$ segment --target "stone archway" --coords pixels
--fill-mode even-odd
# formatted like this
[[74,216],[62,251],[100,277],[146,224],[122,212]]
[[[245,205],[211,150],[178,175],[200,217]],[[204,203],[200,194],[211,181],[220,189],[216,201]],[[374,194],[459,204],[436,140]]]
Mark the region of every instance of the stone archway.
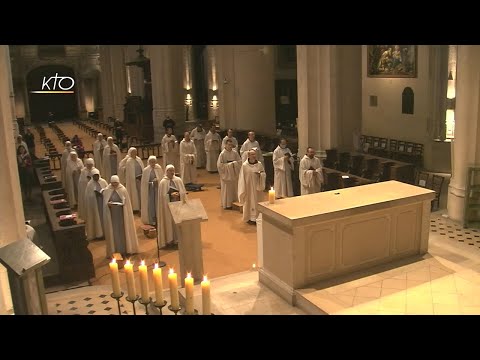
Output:
[[[35,123],[44,122],[49,119],[49,111],[54,114],[53,119],[56,121],[78,117],[77,94],[78,89],[75,76],[74,70],[70,67],[63,65],[44,65],[31,70],[27,75],[27,87],[31,121]],[[70,79],[60,80],[59,77],[71,77],[75,82],[70,90],[71,83]],[[72,93],[61,93],[52,91],[62,91],[64,89],[68,89]],[[39,91],[51,91],[50,93],[39,93]],[[57,80],[50,78],[58,76]]]

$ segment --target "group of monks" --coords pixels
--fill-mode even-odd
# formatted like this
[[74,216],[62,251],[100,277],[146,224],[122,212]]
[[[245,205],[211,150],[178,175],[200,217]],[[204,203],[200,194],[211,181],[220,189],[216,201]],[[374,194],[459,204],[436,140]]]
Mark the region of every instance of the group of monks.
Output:
[[[71,207],[78,207],[78,217],[86,221],[86,235],[88,240],[105,238],[107,257],[115,253],[125,255],[138,253],[138,242],[133,213],[140,212],[142,223],[156,227],[159,247],[177,248],[179,237],[168,207],[169,202],[186,200],[186,184],[195,184],[197,179],[197,169],[205,167],[211,173],[220,173],[221,207],[230,211],[234,202],[239,201],[243,206],[243,221],[254,225],[258,216],[257,203],[263,200],[266,176],[262,151],[253,131],[248,133],[248,138],[240,147],[230,128],[223,140],[213,125],[207,134],[200,124],[190,132],[185,132],[183,140],[179,143],[169,127],[161,142],[163,165],[157,164],[157,156],[150,156],[146,168],[135,147],[131,147],[123,159],[119,148],[110,136],[105,140],[100,132],[93,146],[94,157],[86,159],[84,165],[70,142],[66,142],[61,161],[62,179]],[[294,169],[293,154],[287,146],[287,141],[283,138],[273,154],[274,184],[277,199],[293,196],[292,173]],[[300,163],[301,195],[319,192],[323,181],[321,164],[313,148],[309,148]],[[179,167],[179,176],[174,175]]]

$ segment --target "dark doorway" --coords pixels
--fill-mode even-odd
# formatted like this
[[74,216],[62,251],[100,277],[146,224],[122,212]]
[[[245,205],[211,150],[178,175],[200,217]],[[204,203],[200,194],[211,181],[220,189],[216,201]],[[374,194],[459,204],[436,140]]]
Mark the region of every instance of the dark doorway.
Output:
[[277,129],[282,129],[282,135],[296,135],[296,119],[298,115],[297,81],[295,79],[287,79],[283,80],[275,80],[275,97],[276,111]]
[[205,45],[192,45],[192,69],[193,91],[193,98],[192,104],[196,115],[199,120],[208,120],[208,83],[207,68],[206,64],[207,60],[207,49]]
[[[29,72],[27,76],[27,86],[31,118],[32,122],[45,122],[51,119],[56,121],[60,121],[66,119],[70,119],[78,117],[77,97],[77,83],[70,90],[71,81],[65,79],[61,84],[63,88],[73,91],[73,93],[32,93],[32,91],[57,90],[63,90],[58,85],[58,80],[54,89],[55,80],[48,81],[48,87],[43,84],[53,76],[64,77],[70,77],[75,80],[74,72],[72,68],[61,65],[48,65],[36,68]],[[50,112],[54,115],[49,117]]]

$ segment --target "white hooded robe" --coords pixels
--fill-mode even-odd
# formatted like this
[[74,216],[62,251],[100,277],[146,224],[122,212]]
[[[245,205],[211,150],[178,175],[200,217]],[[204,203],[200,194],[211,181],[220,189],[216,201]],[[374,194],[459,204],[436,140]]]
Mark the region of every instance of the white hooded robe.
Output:
[[191,140],[188,142],[183,139],[180,143],[180,176],[184,184],[196,183],[197,177],[196,163],[197,153],[193,140]]
[[[293,155],[289,148],[282,149],[279,145],[273,152],[274,184],[275,196],[278,198],[293,197],[292,172],[294,169]],[[290,158],[287,159],[284,157],[286,153],[290,154]]]
[[155,194],[155,199],[152,199],[149,195],[151,185],[155,188],[155,184],[150,184],[150,175],[153,170],[157,180],[157,184],[156,188],[158,192],[158,185],[164,176],[164,172],[162,168],[159,164],[155,164],[154,169],[149,165],[145,167],[142,174],[141,187],[141,219],[144,224],[148,224],[152,225],[149,220],[149,207],[151,201],[156,201],[156,217],[158,218],[159,209],[158,208],[158,193]]
[[218,171],[217,167],[217,163],[218,157],[220,153],[220,148],[222,140],[218,133],[213,133],[209,131],[205,138],[206,163],[206,170],[210,172],[216,172]]
[[247,159],[242,165],[239,176],[238,189],[239,202],[243,205],[243,220],[246,222],[256,220],[258,216],[257,203],[263,200],[264,196],[263,192],[265,188],[266,173],[265,172],[262,163],[258,161],[254,164],[250,164]]
[[217,165],[220,177],[221,193],[221,204],[223,208],[232,207],[232,202],[238,201],[238,182],[240,171],[242,164],[240,156],[237,151],[233,149],[230,151],[224,149],[220,154],[218,158]]
[[109,186],[106,180],[100,177],[97,183],[93,179],[89,181],[85,190],[85,210],[86,216],[85,220],[86,222],[85,226],[86,230],[87,240],[92,240],[97,238],[101,238],[104,236],[103,223],[103,197],[100,198],[101,204],[101,213],[99,212],[99,208],[98,204],[100,195],[99,196],[95,190],[102,192],[101,191]]
[[[313,194],[321,191],[321,185],[323,182],[323,175],[321,163],[321,160],[315,156],[311,160],[306,154],[300,161],[299,171],[299,175],[301,186],[301,195]],[[315,170],[308,170],[312,168]]]

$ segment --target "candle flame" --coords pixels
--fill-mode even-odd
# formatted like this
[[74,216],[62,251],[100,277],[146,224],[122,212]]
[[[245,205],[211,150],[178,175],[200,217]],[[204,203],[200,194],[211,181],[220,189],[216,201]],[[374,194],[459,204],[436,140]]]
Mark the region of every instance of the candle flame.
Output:
[[253,270],[254,269],[256,268],[256,264],[254,262],[252,265]]
[[157,269],[158,269],[158,266],[159,268],[157,261],[154,265],[154,268]]
[[169,274],[174,274],[174,269],[172,268],[169,269]]
[[191,278],[191,273],[187,273],[187,278]]
[[115,257],[113,257],[111,263],[114,264],[116,263],[116,261]]
[[124,264],[127,265],[131,265],[130,259],[127,259],[126,263]]
[[207,275],[204,275],[203,280],[204,281],[206,281],[204,282],[208,281]]
[[271,191],[273,191],[273,187],[271,187]]
[[141,266],[145,266],[145,260],[141,260]]

